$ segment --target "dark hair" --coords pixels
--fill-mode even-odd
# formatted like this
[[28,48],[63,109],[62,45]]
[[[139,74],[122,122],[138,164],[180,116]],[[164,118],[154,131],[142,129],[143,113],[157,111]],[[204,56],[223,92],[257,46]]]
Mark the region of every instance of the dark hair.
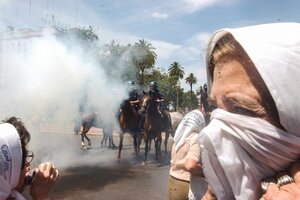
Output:
[[25,164],[25,159],[27,155],[27,145],[29,142],[31,138],[30,134],[26,128],[24,124],[21,120],[22,119],[13,116],[13,117],[8,118],[2,121],[5,123],[9,123],[13,125],[16,129],[19,134],[21,142],[22,150],[22,169],[24,168]]

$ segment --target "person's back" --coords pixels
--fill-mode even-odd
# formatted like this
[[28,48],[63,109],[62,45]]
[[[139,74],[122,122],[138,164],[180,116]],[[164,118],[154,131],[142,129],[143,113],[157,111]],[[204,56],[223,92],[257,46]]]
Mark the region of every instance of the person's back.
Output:
[[[190,178],[191,174],[190,173],[191,168],[194,172],[200,170],[200,174],[201,172],[200,165],[197,164],[200,160],[200,146],[197,139],[199,133],[201,129],[205,127],[205,121],[204,116],[200,110],[193,110],[184,116],[184,117],[177,128],[174,137],[174,143],[172,147],[171,160],[171,165],[169,173],[170,174],[169,179],[168,188],[169,200],[177,200],[188,199]],[[187,159],[194,159],[196,164],[190,165],[186,169],[186,164]],[[205,193],[203,191],[201,194]]]

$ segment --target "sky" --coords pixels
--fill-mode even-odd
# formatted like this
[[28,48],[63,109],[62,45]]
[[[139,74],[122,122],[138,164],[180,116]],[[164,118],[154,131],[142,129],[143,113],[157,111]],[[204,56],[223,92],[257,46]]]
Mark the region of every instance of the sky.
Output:
[[53,16],[57,24],[70,27],[85,27],[92,26],[99,36],[99,43],[104,44],[110,43],[113,39],[123,44],[134,43],[141,39],[144,39],[152,44],[156,49],[157,56],[156,67],[163,68],[167,71],[170,65],[174,62],[178,62],[183,68],[185,72],[185,78],[181,81],[181,85],[185,90],[189,90],[189,86],[184,80],[189,73],[193,73],[197,77],[198,81],[195,87],[197,88],[206,82],[205,62],[204,61],[206,45],[210,35],[216,30],[227,27],[237,27],[265,23],[269,23],[289,21],[300,22],[300,1],[294,0],[191,0],[0,0],[0,30],[5,30],[6,26],[10,25],[16,28],[28,28],[37,29],[45,25],[45,21],[51,21]]

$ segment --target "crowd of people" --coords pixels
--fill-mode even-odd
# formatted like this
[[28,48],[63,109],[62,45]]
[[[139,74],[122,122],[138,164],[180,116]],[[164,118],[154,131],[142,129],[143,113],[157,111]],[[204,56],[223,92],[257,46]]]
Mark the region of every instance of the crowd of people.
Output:
[[[300,23],[273,23],[232,29],[223,29],[215,32],[209,40],[206,57],[208,81],[204,88],[203,96],[209,99],[210,105],[203,98],[201,107],[188,113],[182,120],[175,133],[171,156],[168,186],[168,195],[170,200],[185,199],[256,200],[269,200],[282,199],[295,200],[300,199],[300,163],[299,159],[300,135],[300,120],[298,116],[300,105],[297,100],[300,95],[299,87],[300,63]],[[4,121],[0,126],[0,143],[1,147],[0,162],[0,199],[24,199],[21,195],[30,172],[30,164],[33,154],[27,147],[30,140],[30,135],[22,122],[15,116]],[[48,199],[50,190],[60,174],[52,163],[47,162],[39,165],[33,170],[35,174],[30,185],[30,193],[33,199]],[[157,84],[151,81],[150,88],[151,95],[160,102],[164,99],[157,92]],[[209,122],[204,119],[210,116]]]

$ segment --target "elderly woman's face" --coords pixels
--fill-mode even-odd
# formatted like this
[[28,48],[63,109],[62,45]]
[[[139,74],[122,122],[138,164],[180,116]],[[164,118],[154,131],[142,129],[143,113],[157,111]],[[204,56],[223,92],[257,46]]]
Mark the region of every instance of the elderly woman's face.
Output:
[[233,113],[242,114],[251,116],[256,117],[263,117],[266,112],[265,108],[262,104],[262,97],[253,84],[249,76],[249,70],[247,74],[246,69],[255,69],[252,63],[248,62],[246,63],[242,62],[243,59],[230,56],[224,56],[216,65],[213,74],[213,81],[210,96],[210,100],[212,104],[217,107]]

